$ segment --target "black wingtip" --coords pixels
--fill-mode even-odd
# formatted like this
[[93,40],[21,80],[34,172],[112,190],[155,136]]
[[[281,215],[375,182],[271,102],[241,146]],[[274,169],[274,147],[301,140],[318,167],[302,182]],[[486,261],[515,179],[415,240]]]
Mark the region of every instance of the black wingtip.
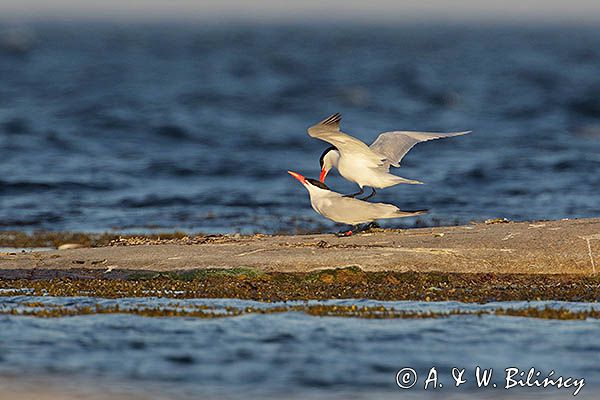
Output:
[[340,113],[336,113],[328,117],[318,124],[325,125],[339,126],[339,125],[341,121],[341,115]]

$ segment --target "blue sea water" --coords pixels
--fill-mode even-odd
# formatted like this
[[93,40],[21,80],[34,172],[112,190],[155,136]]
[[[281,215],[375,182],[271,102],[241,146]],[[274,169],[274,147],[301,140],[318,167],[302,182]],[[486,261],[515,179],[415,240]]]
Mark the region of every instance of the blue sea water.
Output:
[[[179,318],[153,318],[115,314],[54,318],[0,316],[0,393],[17,382],[23,391],[39,389],[40,382],[68,393],[74,386],[112,398],[109,394],[115,392],[123,396],[113,398],[228,399],[264,398],[323,399],[422,398],[449,399],[572,399],[574,389],[548,388],[544,390],[518,387],[505,390],[504,370],[512,366],[526,372],[532,367],[541,373],[541,380],[554,369],[555,375],[586,380],[576,399],[597,399],[599,385],[597,332],[600,327],[599,320],[564,321],[492,316],[457,316],[435,319],[402,319],[380,320],[334,317],[317,317],[298,312],[255,314],[215,319]],[[230,299],[175,300],[171,299],[104,299],[13,296],[1,298],[0,310],[31,308],[30,302],[42,302],[47,306],[101,306],[187,308],[206,305],[220,312],[226,307],[242,308],[249,307],[269,308],[283,305]],[[561,307],[573,310],[590,309],[590,304],[553,302],[469,304],[453,302],[428,303],[416,302],[382,302],[366,300],[334,300],[326,304],[392,307],[397,310],[415,311],[490,310],[498,308]],[[418,383],[411,389],[401,390],[396,383],[396,373],[407,366],[419,374]],[[492,381],[498,388],[477,389],[475,382],[476,366],[495,370]],[[424,380],[433,366],[437,369],[441,389],[424,391]],[[453,367],[465,369],[466,384],[456,388],[451,373]]]
[[[306,136],[306,127],[335,112],[343,113],[342,129],[368,142],[385,130],[474,131],[468,136],[421,144],[411,151],[396,174],[426,182],[420,187],[406,185],[381,191],[376,198],[409,209],[430,209],[430,214],[417,222],[426,225],[458,223],[488,218],[535,219],[586,217],[599,215],[600,159],[600,33],[599,27],[490,25],[450,26],[423,24],[392,26],[337,24],[326,25],[86,24],[37,23],[25,27],[25,40],[12,44],[9,24],[0,25],[0,229],[105,231],[112,229],[123,231],[177,230],[215,232],[284,232],[332,230],[332,225],[311,210],[306,192],[284,171],[291,169],[315,178],[319,171],[318,158],[326,145]],[[340,192],[355,192],[354,186],[332,174],[329,185]],[[386,226],[415,225],[415,219],[385,222]]]
[[[307,137],[305,128],[334,112],[343,113],[342,129],[368,142],[386,130],[473,131],[472,135],[417,145],[395,173],[427,183],[421,186],[402,186],[379,191],[377,199],[408,209],[430,209],[424,218],[385,222],[385,226],[452,224],[497,217],[516,219],[549,219],[599,216],[600,210],[600,28],[592,26],[410,25],[216,25],[196,24],[132,25],[38,23],[24,27],[24,41],[15,44],[13,27],[0,24],[0,230],[19,230],[265,232],[328,231],[334,227],[311,210],[305,190],[285,172],[290,169],[315,178],[319,172],[318,158],[326,145]],[[125,315],[102,315],[49,319],[0,315],[0,399],[16,387],[31,394],[23,398],[68,398],[155,399],[324,398],[347,399],[400,398],[571,399],[570,391],[476,390],[470,385],[454,390],[447,370],[455,366],[472,371],[478,365],[499,371],[511,366],[585,378],[588,384],[577,398],[598,398],[598,321],[554,321],[492,316],[413,320],[374,320],[314,317],[293,312],[206,320],[183,318],[148,318]],[[34,300],[67,306],[104,304],[159,306],[171,301],[155,299],[30,298],[0,296],[0,309]],[[397,370],[412,366],[421,376],[435,365],[448,386],[438,393],[399,389],[394,381]],[[453,303],[408,303],[383,303],[403,310],[441,310],[515,306],[526,304],[469,305]],[[234,300],[186,300],[191,304],[270,307],[264,304]],[[345,194],[357,189],[333,173],[326,183]],[[591,307],[586,304],[530,303],[539,306]],[[357,305],[372,305],[378,302],[354,300]]]

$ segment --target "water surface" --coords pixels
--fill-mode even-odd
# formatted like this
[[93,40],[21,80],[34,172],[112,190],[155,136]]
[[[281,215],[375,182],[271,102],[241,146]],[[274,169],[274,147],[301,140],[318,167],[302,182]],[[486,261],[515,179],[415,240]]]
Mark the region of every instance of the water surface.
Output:
[[[494,217],[533,219],[587,217],[599,215],[600,161],[600,31],[597,27],[437,26],[328,26],[211,26],[199,25],[77,25],[41,24],[31,26],[33,45],[25,52],[0,51],[0,229],[35,229],[105,231],[113,228],[125,231],[174,230],[226,232],[330,230],[333,226],[311,210],[305,190],[284,171],[291,169],[312,177],[319,176],[318,158],[326,145],[308,137],[305,128],[332,113],[343,112],[343,129],[369,142],[384,130],[474,131],[473,135],[418,145],[406,158],[398,174],[428,183],[419,187],[404,185],[383,191],[375,198],[408,209],[430,209],[429,215],[419,220],[424,224],[447,224]],[[333,173],[329,186],[346,194],[357,190]],[[388,226],[415,225],[415,219],[385,222]]]
[[[299,312],[256,314],[214,319],[182,318],[152,318],[119,314],[45,318],[0,315],[0,375],[9,381],[17,379],[34,386],[35,380],[80,382],[91,391],[107,386],[132,396],[136,395],[175,398],[217,398],[221,399],[254,398],[280,398],[292,392],[292,398],[411,398],[538,398],[571,398],[569,390],[548,389],[542,392],[523,389],[497,389],[475,390],[471,382],[460,388],[453,388],[450,372],[453,367],[466,368],[471,375],[475,367],[492,368],[499,372],[507,367],[536,368],[546,375],[551,368],[561,375],[586,378],[586,385],[578,398],[597,398],[599,383],[597,334],[600,324],[598,320],[564,321],[492,316],[457,316],[434,319],[403,319],[381,320],[333,317],[315,317]],[[111,299],[14,296],[1,298],[0,310],[32,308],[40,305],[70,307],[118,304],[122,307],[212,307],[217,313],[225,307],[275,307],[282,304],[229,299],[176,300],[168,299]],[[501,307],[561,307],[573,310],[591,309],[593,305],[582,303],[543,302],[490,303],[482,305],[451,302],[430,303],[418,302],[383,302],[360,300],[322,301],[326,304],[367,306],[382,305],[408,311],[486,310]],[[433,366],[440,372],[440,381],[448,385],[434,393],[415,388],[402,392],[395,383],[395,375],[402,367],[412,367],[422,376]]]

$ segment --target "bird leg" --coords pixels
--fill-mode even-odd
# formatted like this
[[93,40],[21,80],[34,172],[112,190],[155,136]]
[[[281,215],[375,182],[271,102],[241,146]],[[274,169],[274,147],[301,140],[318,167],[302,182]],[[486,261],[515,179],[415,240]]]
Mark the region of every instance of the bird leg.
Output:
[[360,191],[356,193],[352,194],[348,194],[343,196],[344,197],[348,197],[353,198],[359,195],[362,195],[364,193],[364,189],[361,187],[360,186]]
[[336,236],[341,237],[348,237],[353,235],[354,234],[365,232],[369,231],[371,229],[380,227],[378,223],[374,221],[369,223],[368,223],[361,226],[360,225],[352,226],[350,230],[342,230],[337,233]]
[[366,232],[374,228],[379,228],[379,225],[374,221],[368,223],[361,226],[359,225],[353,228],[352,232],[355,234]]
[[370,188],[372,189],[372,192],[367,196],[359,200],[361,200],[365,201],[371,198],[376,195],[376,190],[374,188]]
[[358,226],[352,226],[350,230],[342,230],[335,234],[338,237],[348,237],[353,235],[353,233],[358,231]]

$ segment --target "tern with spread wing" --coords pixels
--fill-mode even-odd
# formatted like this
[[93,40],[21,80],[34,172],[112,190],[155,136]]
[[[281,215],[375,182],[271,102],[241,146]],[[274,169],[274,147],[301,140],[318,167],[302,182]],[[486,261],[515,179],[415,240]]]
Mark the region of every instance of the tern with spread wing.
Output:
[[[288,171],[288,173],[298,180],[307,190],[309,194],[312,208],[318,213],[332,221],[350,225],[354,227],[360,224],[367,223],[380,219],[387,219],[409,217],[424,214],[427,210],[409,211],[403,211],[391,204],[379,203],[373,203],[353,198],[343,196],[341,193],[334,192],[323,183],[314,179],[307,178],[296,172]],[[351,235],[355,228],[342,234],[345,236]]]
[[336,113],[308,129],[309,136],[322,140],[331,144],[320,157],[321,170],[320,181],[324,182],[327,174],[332,167],[336,167],[342,177],[359,185],[360,191],[346,196],[353,197],[363,194],[365,186],[371,187],[372,193],[362,200],[370,198],[376,194],[375,190],[392,186],[402,183],[413,184],[421,184],[422,182],[405,178],[389,173],[390,166],[400,167],[400,162],[407,152],[417,143],[435,139],[464,135],[471,131],[444,133],[401,131],[384,132],[369,146],[357,139],[340,131],[341,114]]

